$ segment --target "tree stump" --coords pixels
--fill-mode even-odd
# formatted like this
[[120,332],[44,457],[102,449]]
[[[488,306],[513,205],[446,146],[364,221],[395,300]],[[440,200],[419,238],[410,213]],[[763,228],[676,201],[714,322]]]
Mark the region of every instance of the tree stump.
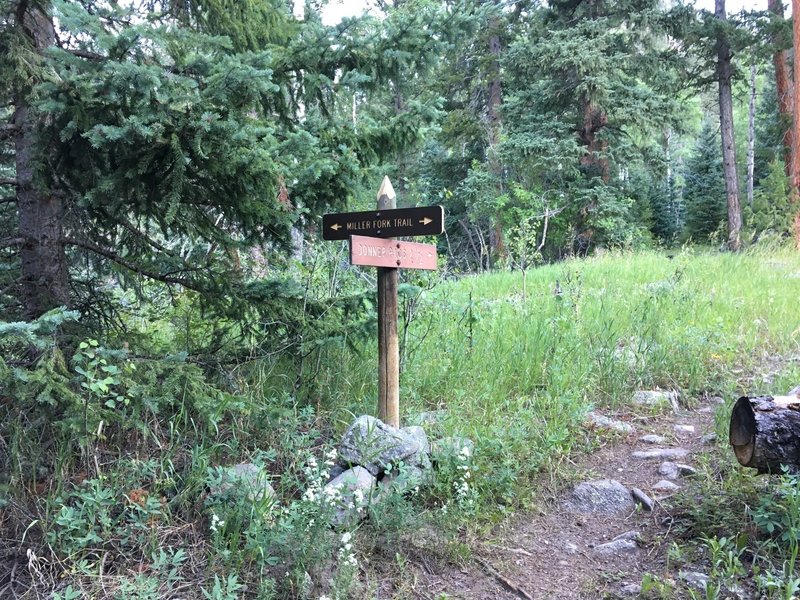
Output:
[[759,473],[781,473],[783,465],[795,472],[800,466],[800,397],[796,394],[786,396],[740,397],[736,403],[731,414],[729,436],[738,462],[745,467],[757,469]]

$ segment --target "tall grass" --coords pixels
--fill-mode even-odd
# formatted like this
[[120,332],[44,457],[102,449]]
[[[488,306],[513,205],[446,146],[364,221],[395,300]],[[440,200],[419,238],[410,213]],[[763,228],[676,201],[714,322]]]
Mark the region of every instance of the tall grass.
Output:
[[[594,406],[613,411],[624,410],[633,389],[666,388],[679,390],[687,403],[701,391],[729,396],[735,393],[733,370],[750,368],[770,355],[796,351],[800,326],[796,300],[800,291],[800,259],[795,253],[748,253],[736,255],[686,250],[671,257],[659,252],[613,253],[541,267],[527,273],[527,293],[523,301],[521,273],[509,272],[467,277],[438,284],[419,299],[409,333],[401,382],[401,410],[404,415],[442,407],[447,409],[443,432],[474,438],[483,467],[502,474],[486,491],[491,504],[520,486],[551,457],[570,451],[575,424]],[[361,344],[356,352],[324,351],[316,378],[317,398],[341,427],[356,414],[376,410],[376,343]]]

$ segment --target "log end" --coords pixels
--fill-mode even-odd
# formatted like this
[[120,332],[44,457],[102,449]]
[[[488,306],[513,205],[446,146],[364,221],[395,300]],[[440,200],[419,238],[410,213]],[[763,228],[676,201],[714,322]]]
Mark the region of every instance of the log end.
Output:
[[745,396],[739,398],[734,406],[730,419],[729,438],[734,450],[734,452],[739,463],[744,466],[751,466],[751,463],[755,449],[755,438],[757,431],[756,421],[754,411],[749,397]]

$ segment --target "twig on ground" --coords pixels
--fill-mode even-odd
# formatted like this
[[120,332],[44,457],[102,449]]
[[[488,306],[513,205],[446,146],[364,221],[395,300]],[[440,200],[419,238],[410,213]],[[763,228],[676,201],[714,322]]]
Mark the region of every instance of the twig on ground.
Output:
[[484,568],[484,570],[492,576],[507,589],[525,600],[535,600],[531,595],[498,572],[489,562],[477,556],[473,559]]

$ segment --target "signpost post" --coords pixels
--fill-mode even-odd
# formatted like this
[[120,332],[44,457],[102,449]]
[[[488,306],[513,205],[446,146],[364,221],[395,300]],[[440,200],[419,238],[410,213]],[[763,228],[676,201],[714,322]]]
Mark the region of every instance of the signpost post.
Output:
[[441,206],[396,209],[396,193],[388,177],[384,178],[377,196],[377,210],[323,215],[323,240],[349,240],[351,264],[378,267],[378,411],[380,419],[391,426],[400,427],[399,395],[398,286],[398,268],[406,268],[436,270],[436,245],[393,240],[398,236],[440,235],[444,230],[444,212]]

